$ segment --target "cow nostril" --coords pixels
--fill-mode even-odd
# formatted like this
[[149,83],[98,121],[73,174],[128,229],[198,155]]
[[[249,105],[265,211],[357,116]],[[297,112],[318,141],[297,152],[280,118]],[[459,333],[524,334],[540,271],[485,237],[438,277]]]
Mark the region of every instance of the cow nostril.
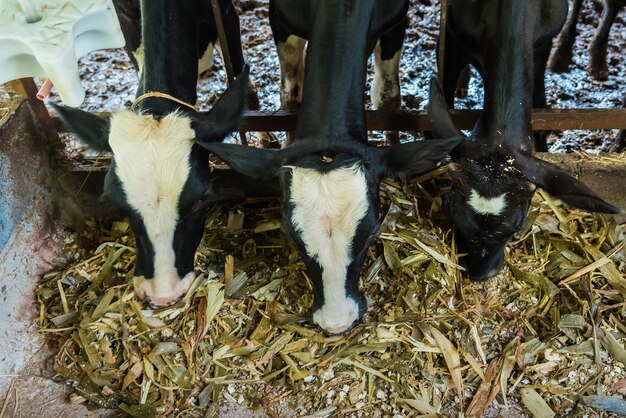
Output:
[[344,336],[351,332],[355,327],[358,323],[358,321],[354,321],[352,324],[345,328],[336,328],[324,329],[323,332],[325,336]]
[[164,304],[156,304],[148,295],[144,300],[146,304],[150,309],[154,309],[155,310],[172,306],[179,302],[183,297],[184,296],[181,296],[176,299]]

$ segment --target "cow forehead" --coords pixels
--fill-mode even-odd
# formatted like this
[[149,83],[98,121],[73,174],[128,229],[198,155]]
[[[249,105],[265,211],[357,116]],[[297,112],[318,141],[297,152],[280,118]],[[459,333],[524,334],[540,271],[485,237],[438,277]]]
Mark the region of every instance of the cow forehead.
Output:
[[295,167],[291,167],[290,201],[293,206],[291,222],[295,229],[300,234],[309,256],[317,258],[321,265],[328,264],[341,265],[347,267],[352,241],[359,223],[368,210],[367,185],[365,174],[360,164],[355,164],[349,167],[340,168],[324,173],[314,169]]
[[173,229],[178,216],[178,201],[190,172],[189,158],[195,136],[190,119],[177,113],[171,113],[159,120],[150,115],[138,114],[129,111],[113,114],[111,119],[109,141],[115,157],[115,174],[119,179],[126,196],[128,204],[140,214],[150,236],[159,232],[154,230]]

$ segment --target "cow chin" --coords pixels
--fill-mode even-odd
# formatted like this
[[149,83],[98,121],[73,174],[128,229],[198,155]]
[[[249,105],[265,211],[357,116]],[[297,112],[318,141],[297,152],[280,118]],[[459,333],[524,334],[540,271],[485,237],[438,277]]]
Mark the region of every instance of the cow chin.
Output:
[[471,281],[476,282],[483,282],[497,275],[502,269],[504,262],[504,245],[487,251],[484,256],[473,251],[469,251],[468,254],[460,259],[460,263],[467,270],[467,274]]
[[191,272],[180,278],[176,275],[172,275],[168,277],[158,277],[151,279],[147,279],[143,276],[134,276],[133,283],[136,295],[147,302],[151,306],[155,308],[169,306],[174,304],[180,300],[186,293],[195,279],[195,273]]

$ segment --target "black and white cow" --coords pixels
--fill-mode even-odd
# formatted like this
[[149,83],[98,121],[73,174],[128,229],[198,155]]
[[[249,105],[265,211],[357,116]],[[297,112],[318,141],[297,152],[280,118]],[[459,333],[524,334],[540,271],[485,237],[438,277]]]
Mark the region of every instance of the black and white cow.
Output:
[[[53,105],[72,131],[93,149],[112,152],[113,159],[105,180],[105,193],[128,217],[136,238],[137,246],[137,262],[134,273],[135,292],[154,306],[170,305],[184,295],[194,279],[194,256],[204,228],[205,209],[214,197],[210,180],[207,151],[200,144],[222,141],[228,132],[236,128],[244,106],[248,72],[245,68],[241,75],[231,85],[210,112],[198,113],[170,98],[149,97],[138,103],[137,110],[125,110],[112,114],[109,122],[85,111]],[[195,0],[142,0],[142,14],[145,63],[137,96],[147,92],[160,92],[187,103],[195,104],[197,98],[199,15]]]
[[[135,68],[139,73],[143,65],[144,57],[144,46],[142,41],[141,30],[142,25],[140,0],[113,0],[114,5],[126,43],[125,49]],[[223,57],[222,49],[219,43],[218,33],[213,10],[211,0],[199,0],[197,7],[199,23],[197,52],[198,64],[198,75],[203,76],[211,69],[213,62],[213,56],[216,48]],[[231,0],[218,0],[227,43],[229,56],[232,66],[233,74],[238,75],[243,71],[245,64],[242,48],[239,17]],[[249,90],[246,100],[248,109],[260,109],[260,103],[256,88],[250,78]],[[267,133],[258,133],[260,141],[263,146],[276,146],[272,143],[277,140]]]
[[[292,26],[282,13],[283,7],[281,1],[270,0],[269,17],[274,39],[278,53],[281,71],[281,84],[280,89],[281,109],[289,111],[296,111],[299,107],[302,99],[306,40],[310,38],[308,28],[296,28]],[[371,90],[371,98],[374,109],[381,110],[399,110],[401,106],[401,101],[399,79],[399,68],[402,49],[406,30],[407,21],[406,12],[401,20],[387,31],[379,35],[373,47],[374,57],[374,78]],[[385,135],[390,143],[399,143],[399,138],[397,132],[389,132]],[[287,134],[286,146],[291,142],[291,135]],[[408,5],[407,0],[397,0],[402,5]]]
[[[618,209],[599,198],[593,191],[558,167],[533,157],[531,117],[533,89],[533,47],[554,25],[551,19],[562,19],[552,8],[556,1],[498,0],[449,0],[448,25],[456,39],[481,70],[484,80],[485,95],[483,112],[468,140],[462,143],[452,154],[451,174],[453,182],[447,201],[447,209],[456,229],[457,253],[468,254],[460,259],[471,280],[483,281],[497,274],[503,265],[504,248],[509,239],[525,225],[530,202],[536,187],[541,187],[554,196],[576,207],[591,211],[617,213]],[[429,108],[432,128],[438,136],[450,137],[460,135],[447,110],[448,106],[436,81],[432,79]]]
[[[125,49],[138,70],[143,66],[144,50],[141,34],[142,25],[140,0],[113,0],[114,5],[126,43]],[[198,24],[198,33],[197,56],[200,74],[212,66],[214,49],[220,47],[219,42],[217,28],[212,7],[211,0],[201,0],[197,2]],[[233,66],[233,74],[238,74],[243,70],[245,63],[242,50],[239,19],[232,0],[219,0],[221,16],[224,26],[226,39],[228,44],[229,56]]]
[[[593,79],[601,81],[607,80],[608,76],[607,57],[608,39],[610,30],[620,10],[626,6],[626,0],[603,0],[603,11],[601,19],[595,34],[588,47],[590,56],[587,68]],[[583,0],[573,0],[573,6],[568,15],[566,23],[557,39],[556,46],[549,63],[550,69],[554,72],[567,72],[572,61],[572,50],[577,35],[576,26],[580,13]]]
[[379,0],[274,0],[274,11],[286,27],[308,39],[301,105],[293,143],[280,150],[266,150],[227,144],[206,144],[207,148],[214,152],[236,170],[252,177],[279,178],[282,186],[282,231],[294,240],[301,254],[314,287],[313,320],[328,334],[339,334],[348,331],[362,316],[366,308],[366,300],[359,291],[359,276],[370,244],[379,231],[379,184],[382,177],[423,171],[433,168],[461,139],[422,141],[381,148],[368,145],[364,104],[367,59],[375,41],[380,34],[403,22],[408,2]]
[[[541,32],[534,37],[532,53],[533,63],[533,75],[532,104],[533,108],[547,108],[547,102],[545,88],[545,72],[554,37],[558,34],[566,19],[568,6],[566,0],[530,0],[539,10],[540,16],[537,23],[541,28]],[[455,31],[455,23],[451,22],[446,27],[444,55],[444,73],[442,83],[444,96],[450,107],[454,107],[455,92],[459,89],[458,83],[459,79],[467,65],[472,64],[485,79],[485,69],[467,49],[465,41]],[[547,151],[547,132],[534,132],[535,151]],[[448,7],[449,11],[453,16],[456,1],[450,0]],[[484,24],[474,30],[484,29]],[[478,4],[474,9],[479,8]],[[495,10],[494,14],[499,11]]]

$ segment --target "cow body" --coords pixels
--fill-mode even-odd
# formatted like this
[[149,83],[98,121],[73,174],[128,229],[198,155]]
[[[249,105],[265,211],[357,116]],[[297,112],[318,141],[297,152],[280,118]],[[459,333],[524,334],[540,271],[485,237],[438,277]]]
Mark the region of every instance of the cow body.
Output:
[[[626,7],[626,0],[603,0],[603,12],[598,27],[588,48],[590,54],[587,69],[592,78],[599,81],[607,80],[608,76],[607,57],[608,39],[610,30],[621,8]],[[564,27],[557,39],[556,48],[550,59],[549,66],[553,72],[567,72],[572,62],[572,49],[577,35],[576,26],[580,13],[583,0],[574,0],[573,4]]]
[[313,282],[314,298],[313,319],[326,333],[339,334],[348,331],[362,316],[366,308],[365,298],[359,291],[359,278],[369,245],[379,230],[379,183],[382,176],[424,171],[433,167],[459,142],[460,138],[440,141],[422,141],[392,146],[384,149],[368,145],[364,105],[367,59],[380,34],[403,22],[408,4],[404,1],[390,3],[385,0],[276,0],[272,2],[273,13],[279,14],[286,27],[308,41],[302,88],[302,101],[292,144],[280,150],[265,150],[226,144],[208,144],[207,148],[214,152],[236,170],[253,177],[279,178],[282,186],[282,229],[296,244]]
[[[545,71],[551,48],[553,38],[558,34],[564,23],[567,15],[567,0],[531,0],[530,7],[535,9],[537,14],[535,23],[537,32],[532,38],[533,77],[532,104],[533,108],[547,108],[545,89]],[[455,92],[459,89],[457,83],[462,72],[468,64],[472,64],[484,78],[485,74],[484,63],[480,62],[481,58],[467,52],[476,49],[476,45],[471,45],[470,42],[478,42],[482,35],[478,33],[472,34],[476,37],[469,41],[460,31],[463,23],[476,16],[458,16],[459,8],[459,2],[452,0],[448,6],[448,23],[446,30],[444,57],[445,68],[442,82],[444,95],[449,106],[453,109]],[[537,151],[547,151],[547,133],[535,133],[535,147]],[[485,6],[481,3],[470,10],[482,10]],[[472,29],[480,30],[484,25]],[[492,14],[499,13],[495,9]]]
[[[142,26],[140,0],[113,0],[114,4],[126,43],[126,49],[129,56],[138,70],[143,66],[144,52],[141,30]],[[198,26],[198,40],[193,44],[197,46],[197,56],[200,74],[209,69],[212,64],[213,50],[219,43],[218,34],[214,14],[210,0],[201,0],[193,7],[197,14]],[[225,31],[225,35],[228,45],[229,57],[232,63],[234,74],[238,74],[243,70],[245,62],[243,56],[240,34],[239,18],[231,0],[219,0],[221,16]]]
[[[553,2],[531,1],[487,0],[478,5],[472,0],[451,0],[449,27],[464,51],[482,71],[485,89],[484,110],[469,139],[454,151],[451,172],[453,183],[447,201],[447,208],[456,230],[457,253],[468,254],[460,260],[472,280],[482,281],[497,274],[503,265],[504,247],[510,238],[525,225],[531,199],[536,187],[541,187],[553,195],[572,205],[586,210],[615,213],[617,209],[600,199],[587,187],[557,167],[533,157],[532,130],[531,124],[533,88],[533,62],[535,58],[534,47],[539,39],[550,34],[552,25],[549,18],[560,20],[561,15],[548,7]],[[435,133],[444,137],[460,134],[447,111],[447,104],[436,82],[432,80],[429,108],[431,123]]]
[[137,262],[134,273],[135,292],[155,306],[164,306],[175,302],[184,295],[194,278],[194,255],[202,235],[206,207],[214,196],[210,181],[207,151],[196,143],[206,141],[221,141],[228,132],[236,127],[243,108],[247,85],[247,70],[234,82],[209,113],[196,113],[178,102],[195,103],[198,72],[198,32],[201,27],[195,1],[145,0],[142,6],[144,53],[144,63],[137,96],[150,92],[164,93],[170,97],[148,97],[138,103],[137,108],[114,113],[108,121],[78,109],[54,106],[70,129],[95,150],[112,152],[112,162],[105,180],[105,193],[127,216],[135,235],[137,247]]
[[[223,57],[223,53],[220,44],[213,8],[210,0],[199,0],[195,9],[197,14],[198,26],[198,38],[193,47],[196,51],[198,70],[199,75],[206,74],[212,68],[214,52],[216,48]],[[143,66],[144,58],[144,44],[142,38],[142,26],[140,0],[113,0],[114,5],[126,43],[125,49],[135,68],[139,73]],[[219,0],[222,21],[224,26],[225,38],[228,45],[228,52],[234,76],[239,75],[243,70],[245,63],[242,48],[239,18],[236,10],[231,0]],[[249,90],[246,100],[247,108],[259,110],[260,102],[256,89],[250,80]],[[257,133],[263,146],[274,146],[275,139],[270,133]]]
[[[281,1],[271,0],[269,17],[275,43],[277,48],[281,70],[281,85],[280,89],[281,109],[289,111],[295,111],[299,108],[302,96],[304,69],[304,53],[307,39],[310,37],[309,28],[302,25],[294,27],[287,16],[283,14],[284,6]],[[368,48],[374,52],[374,79],[371,91],[371,97],[374,108],[378,110],[399,110],[401,106],[399,79],[399,66],[407,22],[406,16],[402,16],[400,20],[383,33],[378,36],[374,43],[370,42]],[[398,133],[389,131],[386,138],[392,143],[398,143]],[[308,7],[308,1],[299,6],[294,2],[287,7]],[[290,144],[292,137],[288,133],[286,145]]]

